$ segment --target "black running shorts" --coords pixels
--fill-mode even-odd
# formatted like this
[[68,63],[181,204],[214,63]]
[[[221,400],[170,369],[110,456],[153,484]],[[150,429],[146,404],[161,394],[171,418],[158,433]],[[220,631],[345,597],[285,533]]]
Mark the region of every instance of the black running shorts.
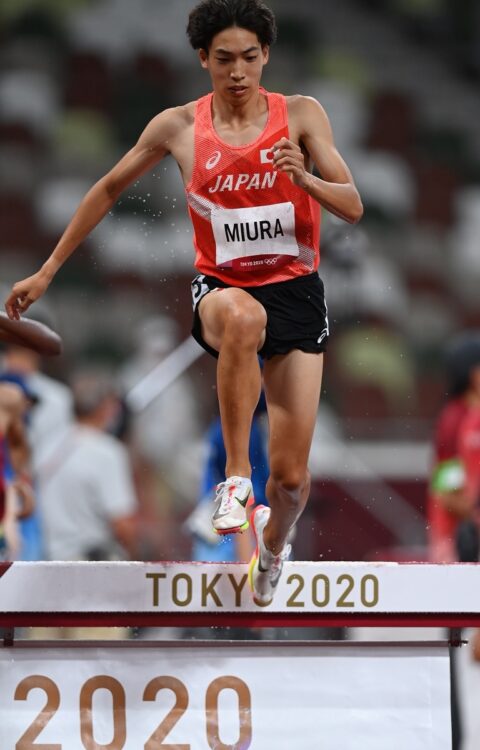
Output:
[[[267,315],[266,340],[259,354],[266,359],[297,349],[307,352],[320,353],[326,350],[329,334],[329,326],[324,291],[324,285],[317,272],[289,280],[258,286],[240,287],[250,294],[265,308]],[[203,340],[201,333],[201,323],[198,309],[199,303],[208,293],[230,287],[226,283],[215,277],[199,274],[192,281],[192,298],[194,313],[192,334],[196,341],[208,352],[218,358],[218,353]]]

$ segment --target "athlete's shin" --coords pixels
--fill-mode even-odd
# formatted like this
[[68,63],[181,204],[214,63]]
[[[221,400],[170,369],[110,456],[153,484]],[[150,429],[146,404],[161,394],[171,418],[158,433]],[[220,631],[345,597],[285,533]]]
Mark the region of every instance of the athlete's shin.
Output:
[[311,479],[308,470],[293,468],[289,471],[277,471],[274,466],[268,482],[266,493],[271,509],[270,519],[264,531],[264,539],[266,547],[275,554],[279,554],[287,542],[288,536],[290,531],[304,510],[310,493]]

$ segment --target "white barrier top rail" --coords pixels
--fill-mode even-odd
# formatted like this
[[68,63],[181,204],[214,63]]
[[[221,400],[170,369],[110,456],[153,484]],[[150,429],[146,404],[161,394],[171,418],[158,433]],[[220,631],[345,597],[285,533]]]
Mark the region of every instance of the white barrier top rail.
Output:
[[247,565],[234,563],[159,562],[17,562],[0,564],[0,627],[27,625],[202,625],[297,626],[401,625],[461,627],[480,624],[480,564],[455,564],[327,562],[286,562],[275,600],[266,608],[253,603],[247,580]]

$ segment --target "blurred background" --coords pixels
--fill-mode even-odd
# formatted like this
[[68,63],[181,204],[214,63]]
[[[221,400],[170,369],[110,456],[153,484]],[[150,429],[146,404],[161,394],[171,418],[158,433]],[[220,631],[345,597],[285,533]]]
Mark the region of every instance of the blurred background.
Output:
[[[321,2],[271,0],[280,32],[262,83],[271,90],[312,95],[321,100],[331,120],[337,145],[352,170],[366,209],[362,222],[354,228],[323,213],[321,275],[325,280],[332,332],[312,460],[313,490],[295,545],[298,559],[426,559],[426,500],[434,422],[445,398],[444,346],[456,333],[480,326],[478,236],[480,232],[480,6],[473,0],[325,0]],[[62,335],[66,349],[60,359],[36,364],[47,378],[70,390],[74,404],[86,395],[75,381],[86,367],[109,381],[118,406],[107,426],[127,448],[138,506],[133,555],[141,559],[190,558],[192,537],[186,522],[199,497],[207,429],[216,416],[215,361],[185,347],[170,378],[164,367],[159,376],[158,396],[134,400],[131,390],[188,337],[191,319],[192,238],[180,175],[172,159],[167,159],[123,194],[117,205],[57,276],[45,299],[32,308],[32,315],[50,324]],[[2,0],[0,7],[0,278],[3,299],[13,282],[33,273],[50,253],[85,191],[133,144],[151,117],[164,108],[195,99],[209,90],[209,80],[188,45],[184,31],[192,0]],[[38,456],[40,476],[52,464]],[[49,442],[48,434],[35,449],[41,453]]]

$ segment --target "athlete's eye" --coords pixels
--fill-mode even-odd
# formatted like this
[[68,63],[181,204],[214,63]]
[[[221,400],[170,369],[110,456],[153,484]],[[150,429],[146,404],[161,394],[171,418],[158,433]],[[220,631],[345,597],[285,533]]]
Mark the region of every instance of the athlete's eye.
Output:
[[252,62],[256,60],[257,58],[257,56],[248,56],[250,57],[246,57],[246,59],[248,62]]
[[225,64],[229,62],[229,60],[225,58],[216,58],[217,62],[221,64]]

